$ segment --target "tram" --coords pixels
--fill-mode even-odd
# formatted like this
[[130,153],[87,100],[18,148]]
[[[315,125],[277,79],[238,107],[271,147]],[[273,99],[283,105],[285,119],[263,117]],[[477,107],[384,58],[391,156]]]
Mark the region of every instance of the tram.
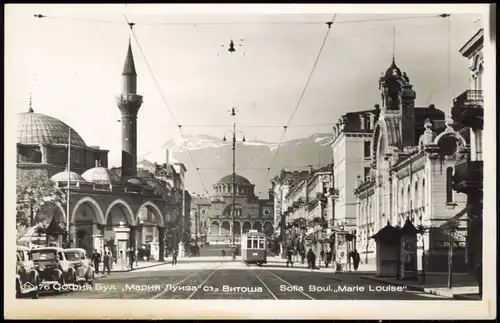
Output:
[[254,264],[261,265],[267,263],[267,238],[265,234],[257,232],[256,230],[251,230],[247,233],[242,235],[241,242],[241,249],[242,261],[246,264]]

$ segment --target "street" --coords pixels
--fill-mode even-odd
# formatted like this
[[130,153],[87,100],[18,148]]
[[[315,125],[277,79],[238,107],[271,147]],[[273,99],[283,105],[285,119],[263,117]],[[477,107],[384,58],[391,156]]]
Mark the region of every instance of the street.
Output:
[[443,297],[407,290],[403,287],[390,286],[363,279],[360,274],[353,273],[345,274],[335,274],[326,269],[313,271],[302,268],[287,268],[283,262],[276,260],[269,260],[268,264],[262,267],[247,266],[238,260],[233,261],[227,258],[214,257],[213,261],[202,259],[181,260],[175,267],[169,264],[122,273],[114,273],[97,280],[93,287],[89,286],[71,291],[64,291],[58,295],[47,293],[41,294],[41,298],[90,299],[220,299],[315,300],[419,300],[445,299]]

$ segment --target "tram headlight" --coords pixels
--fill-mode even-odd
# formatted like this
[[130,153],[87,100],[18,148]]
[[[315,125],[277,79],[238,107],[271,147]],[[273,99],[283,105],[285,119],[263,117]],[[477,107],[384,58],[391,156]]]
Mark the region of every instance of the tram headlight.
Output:
[[46,268],[42,265],[41,264],[38,268],[39,271],[44,271],[45,269]]

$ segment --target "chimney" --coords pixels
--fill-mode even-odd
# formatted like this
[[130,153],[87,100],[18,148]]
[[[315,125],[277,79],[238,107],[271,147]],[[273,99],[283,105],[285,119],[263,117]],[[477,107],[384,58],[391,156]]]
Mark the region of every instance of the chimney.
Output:
[[166,158],[165,162],[166,168],[168,168],[170,161],[170,151],[167,149],[165,149],[165,158]]

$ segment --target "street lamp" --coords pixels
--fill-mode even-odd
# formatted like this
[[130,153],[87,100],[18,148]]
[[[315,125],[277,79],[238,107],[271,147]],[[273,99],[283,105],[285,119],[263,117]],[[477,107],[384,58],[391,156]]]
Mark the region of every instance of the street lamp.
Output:
[[[235,247],[235,229],[236,199],[236,173],[235,169],[236,155],[236,134],[237,132],[236,128],[236,124],[234,121],[233,125],[233,129],[227,131],[232,133],[232,150],[233,154],[232,155],[233,162],[232,163],[232,229],[232,243],[234,249]],[[245,142],[246,140],[244,133],[239,129],[238,132],[242,134],[242,141]],[[235,116],[236,111],[235,107],[230,110],[232,116]],[[225,134],[222,141],[227,141]],[[235,251],[233,251],[233,258],[235,258]]]

